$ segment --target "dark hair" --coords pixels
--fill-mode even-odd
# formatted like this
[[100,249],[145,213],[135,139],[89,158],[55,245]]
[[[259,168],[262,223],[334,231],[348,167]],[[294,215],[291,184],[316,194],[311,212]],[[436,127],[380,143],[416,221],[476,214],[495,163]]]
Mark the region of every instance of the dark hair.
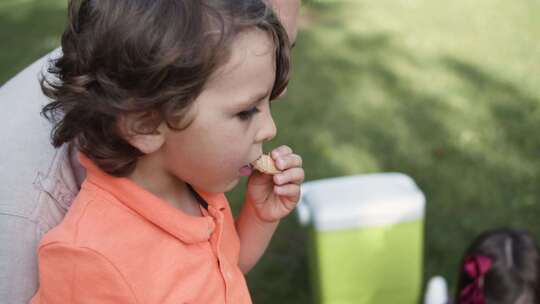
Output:
[[275,99],[287,85],[289,77],[289,42],[286,32],[265,0],[71,0],[68,7],[68,24],[62,36],[62,57],[52,60],[48,70],[57,80],[41,75],[40,81],[43,93],[53,100],[42,109],[42,114],[55,125],[51,133],[52,144],[56,147],[70,141],[107,173],[117,176],[127,176],[135,167],[137,158],[144,154],[123,139],[117,127],[117,119],[122,114],[135,113],[139,119],[132,129],[139,134],[151,134],[164,120],[171,129],[181,131],[193,121],[188,116],[190,107],[201,92],[210,75],[230,58],[230,46],[237,34],[246,29],[258,28],[270,34],[275,44],[276,78],[270,98]]
[[531,304],[540,302],[539,278],[540,274],[539,260],[539,250],[533,237],[527,231],[502,228],[484,232],[478,237],[474,241],[464,254],[461,265],[456,296],[456,303],[460,304],[460,293],[467,285],[471,283],[471,279],[464,270],[464,262],[467,257],[482,255],[490,258],[492,265],[484,276],[483,290],[486,304]]

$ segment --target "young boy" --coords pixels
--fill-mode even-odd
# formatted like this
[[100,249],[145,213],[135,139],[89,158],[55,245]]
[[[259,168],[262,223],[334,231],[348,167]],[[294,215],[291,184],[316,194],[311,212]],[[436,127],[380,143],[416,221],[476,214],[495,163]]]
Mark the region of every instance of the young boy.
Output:
[[[261,155],[263,142],[275,136],[276,130],[269,108],[269,101],[282,93],[287,84],[289,43],[283,29],[262,1],[141,1],[126,2],[112,1],[84,1],[81,6],[70,3],[71,25],[63,36],[63,57],[54,65],[62,84],[44,83],[45,92],[55,101],[43,110],[56,123],[53,141],[56,146],[72,141],[80,151],[79,160],[88,172],[80,192],[62,224],[45,236],[39,248],[41,286],[32,303],[76,301],[80,299],[102,303],[250,303],[249,294],[242,274],[251,268],[263,252],[278,222],[293,209],[299,197],[299,186],[304,177],[300,157],[285,145],[271,152],[282,174],[272,176],[250,171],[248,164]],[[250,174],[245,206],[235,226],[224,192],[236,186],[240,175]]]

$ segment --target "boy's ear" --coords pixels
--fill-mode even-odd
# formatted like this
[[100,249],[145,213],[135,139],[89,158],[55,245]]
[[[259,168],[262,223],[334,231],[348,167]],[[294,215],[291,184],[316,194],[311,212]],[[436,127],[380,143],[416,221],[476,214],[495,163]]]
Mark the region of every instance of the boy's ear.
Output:
[[133,146],[145,154],[150,154],[159,150],[163,145],[165,141],[165,130],[166,124],[163,122],[152,132],[148,134],[140,134],[134,130],[134,127],[144,125],[144,116],[139,113],[131,113],[129,114],[122,114],[118,119],[117,126],[123,139],[130,143]]

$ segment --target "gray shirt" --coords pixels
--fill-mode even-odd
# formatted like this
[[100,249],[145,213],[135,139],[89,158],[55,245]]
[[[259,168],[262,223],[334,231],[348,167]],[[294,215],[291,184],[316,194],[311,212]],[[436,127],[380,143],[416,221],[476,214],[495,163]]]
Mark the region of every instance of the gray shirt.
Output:
[[56,49],[21,72],[0,88],[0,100],[2,107],[0,114],[0,139],[4,146],[0,151],[0,302],[9,304],[27,303],[36,291],[38,286],[38,277],[36,249],[39,241],[44,234],[60,222],[79,189],[84,176],[84,170],[77,162],[74,151],[67,145],[55,150],[49,140],[51,125],[40,114],[41,107],[49,101],[40,90],[38,79],[39,73],[46,70],[47,58],[59,56],[60,50]]

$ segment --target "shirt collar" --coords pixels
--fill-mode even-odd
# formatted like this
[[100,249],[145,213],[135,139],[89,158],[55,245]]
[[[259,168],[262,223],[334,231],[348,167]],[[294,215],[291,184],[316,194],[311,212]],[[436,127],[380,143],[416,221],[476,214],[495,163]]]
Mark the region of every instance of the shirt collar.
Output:
[[[208,241],[216,226],[215,222],[211,216],[198,217],[189,215],[170,205],[163,200],[152,193],[139,186],[129,179],[124,177],[115,177],[110,175],[103,171],[86,156],[79,151],[77,155],[79,161],[87,171],[87,177],[86,182],[90,182],[106,191],[115,197],[118,201],[154,224],[185,243],[196,243]],[[223,193],[207,193],[199,190],[194,187],[194,189],[208,204],[210,209],[216,210],[224,210],[228,205],[228,201]],[[214,213],[210,211],[210,216]]]

